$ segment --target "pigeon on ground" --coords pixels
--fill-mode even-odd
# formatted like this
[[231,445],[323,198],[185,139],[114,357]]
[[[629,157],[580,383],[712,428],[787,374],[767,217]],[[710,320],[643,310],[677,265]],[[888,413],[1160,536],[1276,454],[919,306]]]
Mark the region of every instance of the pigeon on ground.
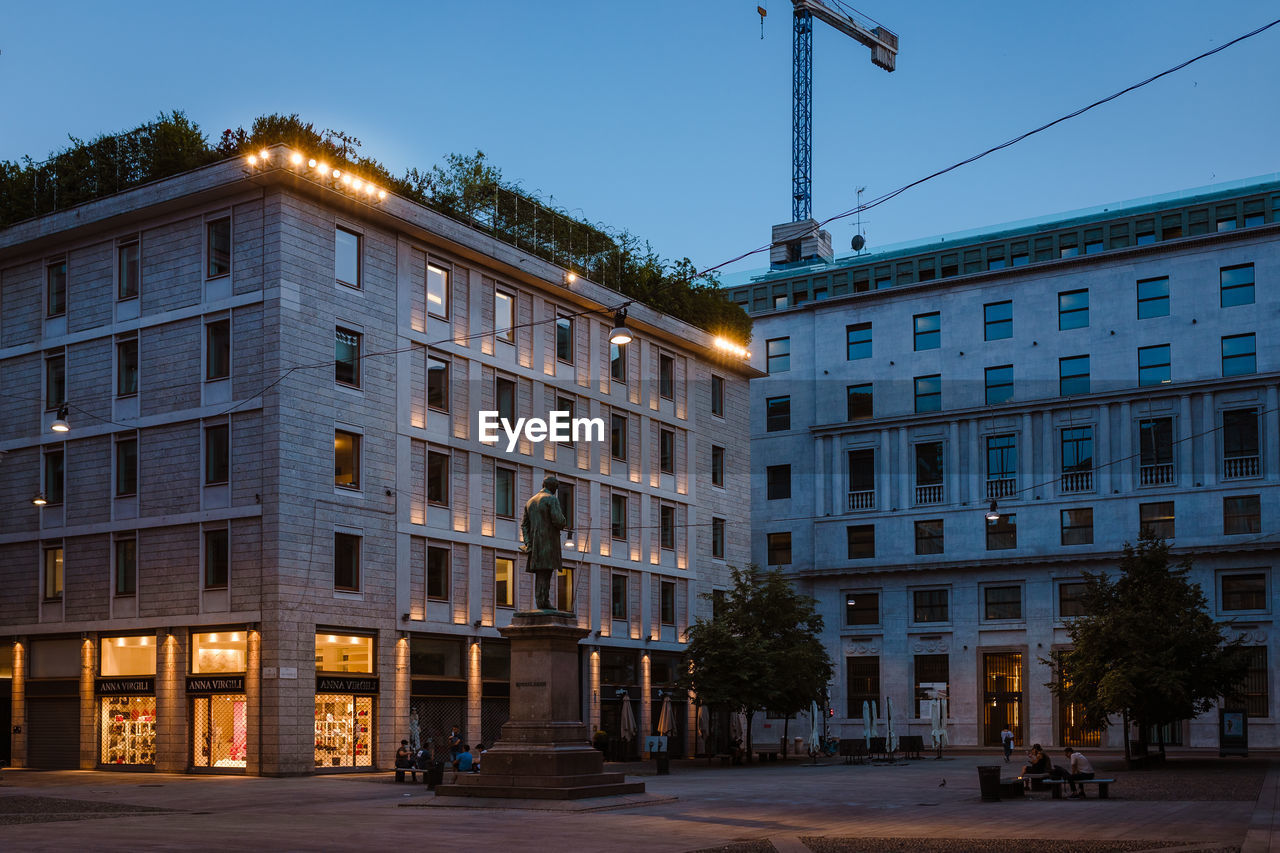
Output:
[[944,787],[946,786],[946,782],[945,778],[943,779],[942,779],[938,786],[939,787]]

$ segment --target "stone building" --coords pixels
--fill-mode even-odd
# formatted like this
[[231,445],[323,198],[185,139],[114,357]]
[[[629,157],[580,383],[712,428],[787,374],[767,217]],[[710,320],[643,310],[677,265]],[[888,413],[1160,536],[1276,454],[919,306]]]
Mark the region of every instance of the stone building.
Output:
[[[862,736],[862,702],[884,704],[892,700],[900,733],[930,734],[925,699],[940,689],[949,692],[951,743],[994,746],[1007,722],[1023,744],[1121,745],[1120,727],[1092,732],[1044,686],[1053,676],[1041,660],[1068,642],[1066,625],[1078,613],[1082,573],[1113,570],[1124,542],[1134,542],[1144,526],[1167,538],[1176,556],[1190,556],[1213,615],[1252,646],[1252,665],[1242,693],[1254,746],[1280,746],[1280,713],[1273,665],[1280,651],[1274,569],[1280,556],[1277,520],[1280,509],[1280,349],[1280,175],[831,259],[785,264],[727,286],[754,318],[754,363],[770,375],[752,382],[753,556],[760,564],[783,565],[822,604],[828,648],[838,665],[830,696],[837,733]],[[1218,719],[1214,713],[1167,727],[1166,742],[1216,747]]]
[[[415,734],[440,748],[452,724],[471,742],[492,743],[506,717],[509,665],[499,629],[532,598],[518,549],[520,510],[549,472],[558,475],[573,528],[557,587],[561,604],[594,632],[582,648],[582,718],[617,737],[622,702],[630,701],[643,734],[653,730],[661,697],[673,696],[679,725],[676,751],[693,748],[688,697],[672,690],[685,630],[709,605],[698,596],[727,583],[727,565],[747,560],[747,379],[757,373],[709,334],[639,303],[629,305],[630,343],[615,347],[608,339],[623,297],[485,233],[278,146],[248,161],[229,160],[0,230],[0,571],[7,593],[0,600],[0,684],[13,763],[32,767],[131,768],[283,774],[388,766],[400,740]],[[477,414],[484,409],[526,419],[558,410],[601,423],[601,432],[569,442],[481,442]]]

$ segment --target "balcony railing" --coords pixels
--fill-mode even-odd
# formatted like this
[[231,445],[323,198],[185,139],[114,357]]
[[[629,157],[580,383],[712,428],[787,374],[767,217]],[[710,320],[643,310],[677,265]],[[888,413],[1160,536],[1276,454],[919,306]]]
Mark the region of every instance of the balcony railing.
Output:
[[1174,483],[1174,472],[1172,463],[1162,463],[1150,465],[1140,465],[1140,486],[1153,486],[1168,485]]
[[915,491],[915,505],[922,505],[939,504],[943,502],[944,496],[944,488],[943,484],[932,484],[928,485],[917,485]]
[[1093,471],[1064,472],[1060,481],[1062,493],[1073,493],[1090,492],[1094,490],[1093,479]]
[[1256,455],[1224,458],[1224,479],[1235,479],[1254,478],[1260,476],[1260,457]]
[[848,510],[852,511],[857,510],[869,510],[875,508],[875,490],[869,490],[867,491],[854,491],[848,493]]
[[988,500],[994,500],[1007,497],[1013,495],[1016,491],[1016,478],[997,478],[993,479],[988,479],[986,484],[987,496]]

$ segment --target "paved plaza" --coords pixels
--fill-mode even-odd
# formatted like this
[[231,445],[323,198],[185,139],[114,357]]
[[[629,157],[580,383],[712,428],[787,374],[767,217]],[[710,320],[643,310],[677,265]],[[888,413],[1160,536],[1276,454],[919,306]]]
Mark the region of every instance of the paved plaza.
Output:
[[[996,803],[981,802],[975,766],[993,762],[992,756],[966,755],[880,766],[788,762],[740,767],[709,766],[703,761],[675,762],[670,776],[644,775],[649,802],[590,810],[441,807],[423,785],[396,784],[389,773],[275,779],[271,778],[67,771],[5,770],[0,780],[0,850],[369,850],[396,849],[603,851],[696,851],[723,848],[736,853],[971,850],[1055,853],[1059,851],[1208,850],[1280,851],[1278,761],[1175,756],[1166,770],[1117,773],[1110,800],[1051,800],[1047,793]],[[1121,766],[1118,760],[1096,755],[1100,771]],[[637,765],[625,769],[648,773],[653,765]]]

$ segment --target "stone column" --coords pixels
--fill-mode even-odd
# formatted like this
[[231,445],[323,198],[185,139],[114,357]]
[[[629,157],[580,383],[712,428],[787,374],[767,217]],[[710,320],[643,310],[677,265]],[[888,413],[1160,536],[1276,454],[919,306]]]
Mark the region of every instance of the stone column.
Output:
[[27,767],[27,729],[25,687],[27,665],[26,644],[20,639],[14,643],[11,707],[13,733],[11,744],[12,753],[11,757],[14,767]]
[[468,658],[466,724],[465,728],[467,743],[473,746],[482,741],[482,677],[481,664],[482,648],[480,638],[472,638],[467,643]]
[[100,746],[97,720],[99,703],[95,694],[95,677],[97,669],[97,640],[90,638],[82,639],[81,658],[81,667],[79,683],[80,709],[80,769],[96,769]]
[[[648,651],[641,654],[639,713],[637,739],[642,748],[646,738],[653,729],[652,715],[651,688],[651,657]],[[648,758],[648,753],[642,751],[642,756]]]
[[162,628],[156,635],[157,646],[155,687],[156,693],[156,738],[155,761],[156,769],[165,772],[182,772],[187,769],[188,737],[185,685],[184,677],[186,671],[184,651],[187,629],[175,629],[173,634]]
[[261,775],[262,746],[261,703],[261,638],[258,629],[248,630],[246,636],[246,661],[245,684],[246,714],[246,743],[247,747],[246,768],[246,775]]

